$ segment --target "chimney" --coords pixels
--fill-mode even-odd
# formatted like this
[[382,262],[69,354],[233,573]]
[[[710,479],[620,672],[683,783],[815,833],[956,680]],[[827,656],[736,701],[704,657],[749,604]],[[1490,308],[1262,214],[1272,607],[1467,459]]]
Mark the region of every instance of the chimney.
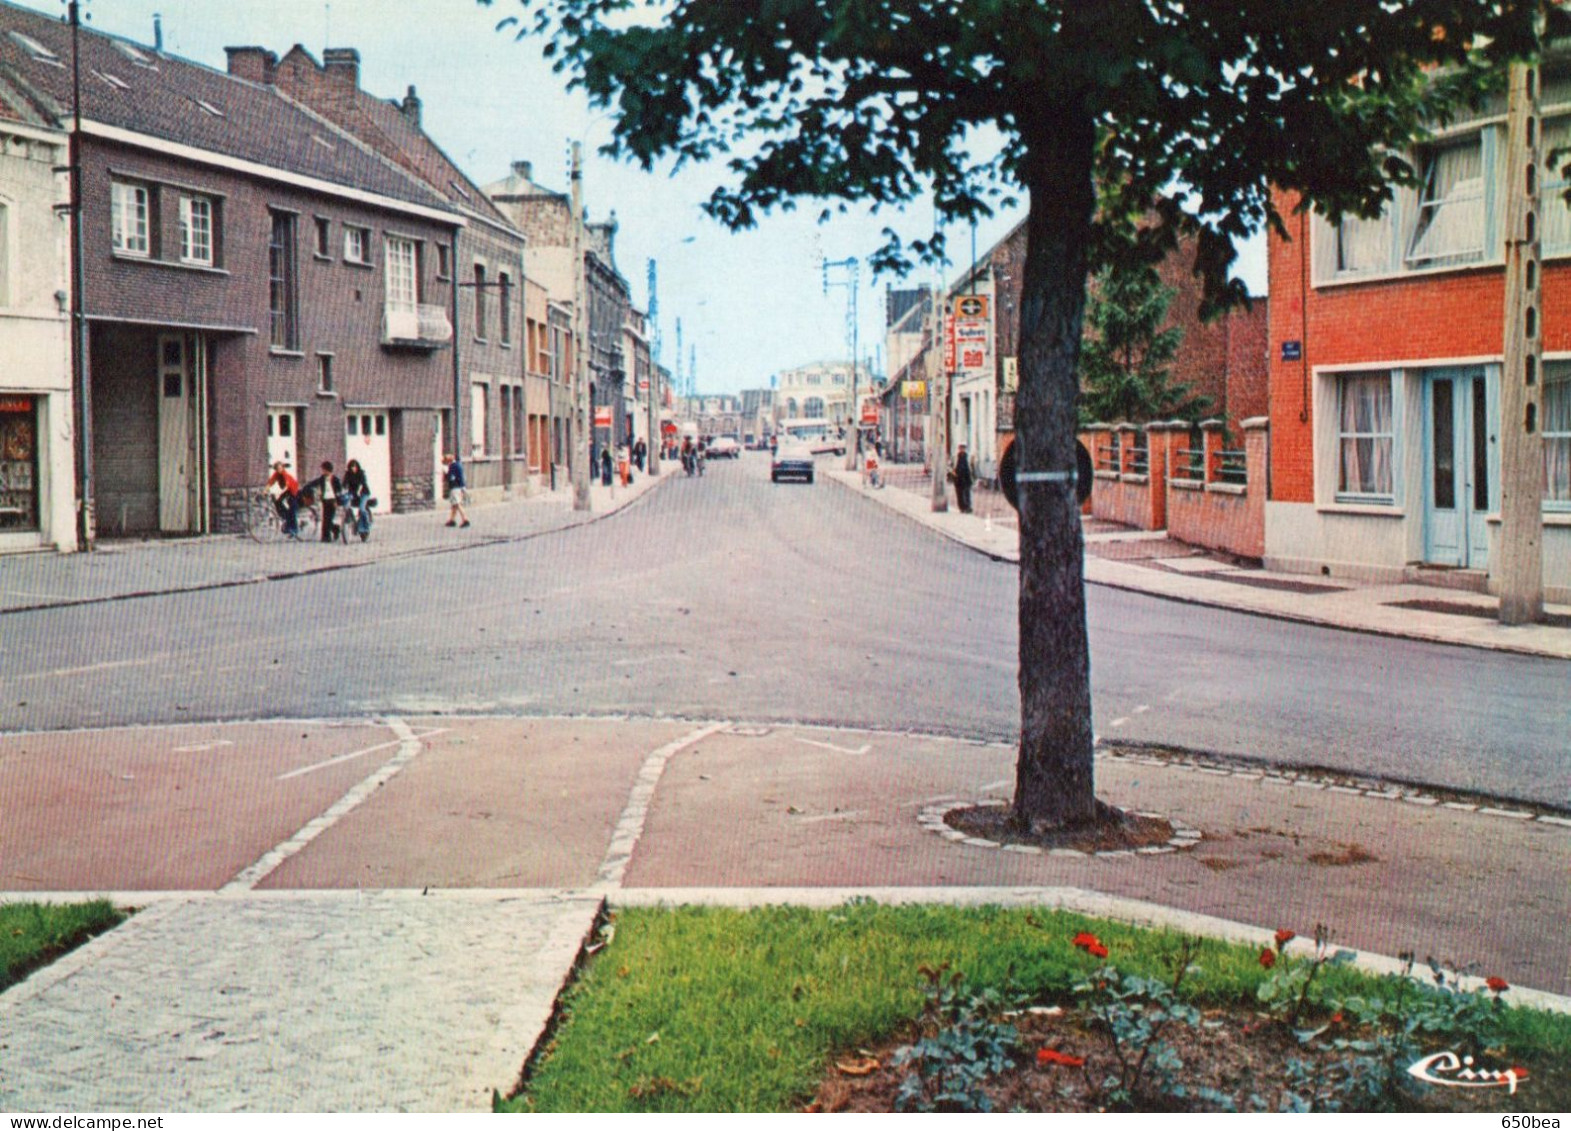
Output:
[[523,181],[533,184],[532,175],[532,163],[528,161],[512,161],[511,165],[512,173]]
[[154,48],[156,52],[162,53],[163,49],[163,36],[161,18],[161,14],[156,12],[153,14],[154,28]]
[[228,73],[233,76],[263,85],[273,85],[278,58],[274,52],[255,46],[225,47],[228,60]]
[[335,82],[340,82],[352,88],[358,88],[358,73],[360,58],[358,51],[352,48],[329,48],[323,51],[323,68],[328,77]]
[[404,115],[417,129],[421,122],[421,102],[416,93],[416,87],[410,83],[405,97],[400,105],[400,109]]

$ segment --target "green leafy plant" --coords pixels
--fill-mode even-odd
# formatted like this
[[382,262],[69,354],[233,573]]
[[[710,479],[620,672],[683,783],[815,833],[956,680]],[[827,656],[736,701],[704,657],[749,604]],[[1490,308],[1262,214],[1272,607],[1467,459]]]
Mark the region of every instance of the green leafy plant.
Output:
[[994,1020],[1006,1005],[1003,996],[995,990],[971,992],[961,971],[951,972],[947,965],[920,968],[928,983],[921,1022],[923,1036],[913,1044],[901,1047],[893,1055],[890,1063],[911,1068],[900,1084],[895,1101],[896,1111],[988,1112],[993,1106],[982,1088],[986,1081],[1013,1065],[1020,1040],[1014,1026]]
[[[1200,947],[1199,940],[1185,937],[1165,959],[1166,978],[1120,973],[1114,965],[1104,963],[1073,988],[1078,1002],[1108,1041],[1118,1069],[1104,1077],[1098,1086],[1108,1105],[1126,1107],[1133,1105],[1145,1081],[1150,1080],[1158,1094],[1178,1099],[1187,1098],[1187,1089],[1175,1079],[1184,1062],[1163,1036],[1175,1025],[1192,1029],[1208,1025],[1195,1007],[1178,999],[1184,980],[1198,969],[1193,961]],[[1096,958],[1107,958],[1107,948],[1093,935],[1080,933],[1073,944]]]
[[1331,950],[1329,930],[1322,924],[1316,924],[1313,955],[1307,959],[1295,959],[1285,953],[1286,944],[1296,937],[1291,930],[1279,929],[1274,935],[1274,947],[1262,950],[1259,962],[1272,973],[1259,985],[1257,996],[1273,1017],[1293,1029],[1300,1043],[1306,1043],[1327,1030],[1323,1027],[1318,1029],[1299,1029],[1305,1011],[1314,1001],[1311,992],[1317,977],[1325,966],[1345,965],[1355,957],[1351,950]]

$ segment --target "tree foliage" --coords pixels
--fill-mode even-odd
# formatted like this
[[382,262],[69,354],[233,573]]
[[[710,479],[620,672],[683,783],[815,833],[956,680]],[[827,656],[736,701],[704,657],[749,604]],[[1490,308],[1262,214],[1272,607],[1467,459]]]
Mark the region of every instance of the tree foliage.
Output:
[[1209,399],[1192,395],[1188,385],[1170,384],[1170,367],[1184,336],[1181,328],[1167,324],[1170,304],[1176,290],[1164,284],[1153,268],[1143,263],[1119,268],[1105,267],[1097,274],[1088,292],[1084,334],[1080,356],[1080,416],[1083,423],[1125,421],[1141,423],[1178,416],[1195,418],[1209,408]]

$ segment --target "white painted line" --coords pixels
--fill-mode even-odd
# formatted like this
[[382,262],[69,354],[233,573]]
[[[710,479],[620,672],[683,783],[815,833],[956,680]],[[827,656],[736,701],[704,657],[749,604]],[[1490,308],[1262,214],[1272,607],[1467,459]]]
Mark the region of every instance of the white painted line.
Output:
[[1129,721],[1128,717],[1121,717],[1112,721],[1111,726],[1116,728],[1121,727]]
[[216,740],[214,741],[175,747],[173,752],[205,752],[220,748],[235,745],[231,740]]
[[[326,759],[321,762],[292,770],[279,775],[276,780],[281,781],[294,779],[329,767],[360,758],[365,755],[398,746],[402,740],[396,739]],[[447,728],[440,728],[420,732],[413,736],[417,739],[422,739],[446,732]]]
[[671,653],[667,652],[644,657],[622,659],[613,661],[613,666],[631,666],[670,661],[691,662],[691,657],[681,653]]
[[64,668],[41,672],[30,673],[17,677],[18,682],[30,680],[92,673],[128,667],[144,666],[161,662],[168,658],[167,652],[154,655],[118,661],[110,661],[70,668]]
[[700,728],[650,753],[642,765],[599,869],[596,883],[589,891],[596,893],[620,889],[623,876],[640,837],[656,787],[669,760],[683,749],[730,726],[730,722],[718,722]]
[[1142,704],[1133,709],[1133,714],[1140,714],[1146,712],[1150,709],[1149,705]]
[[871,748],[870,744],[864,744],[860,747],[855,749],[839,746],[835,744],[797,737],[795,741],[804,744],[841,753],[853,755],[867,754]]
[[418,737],[402,719],[390,716],[385,723],[399,738],[398,752],[378,769],[352,788],[325,812],[305,825],[289,839],[272,849],[219,890],[226,893],[244,892],[252,889],[287,860],[357,807],[401,771],[404,766],[420,753],[422,747]]

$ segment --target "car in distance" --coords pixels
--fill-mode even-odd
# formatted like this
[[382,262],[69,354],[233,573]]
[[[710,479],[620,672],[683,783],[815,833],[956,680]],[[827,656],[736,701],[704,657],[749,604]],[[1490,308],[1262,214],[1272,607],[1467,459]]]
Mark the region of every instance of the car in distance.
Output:
[[771,481],[778,484],[782,479],[799,478],[810,484],[814,482],[815,466],[812,452],[805,443],[782,440],[772,458],[771,469]]
[[740,445],[734,437],[726,436],[715,437],[708,445],[706,453],[707,457],[712,459],[723,458],[734,459],[739,458],[740,450]]

